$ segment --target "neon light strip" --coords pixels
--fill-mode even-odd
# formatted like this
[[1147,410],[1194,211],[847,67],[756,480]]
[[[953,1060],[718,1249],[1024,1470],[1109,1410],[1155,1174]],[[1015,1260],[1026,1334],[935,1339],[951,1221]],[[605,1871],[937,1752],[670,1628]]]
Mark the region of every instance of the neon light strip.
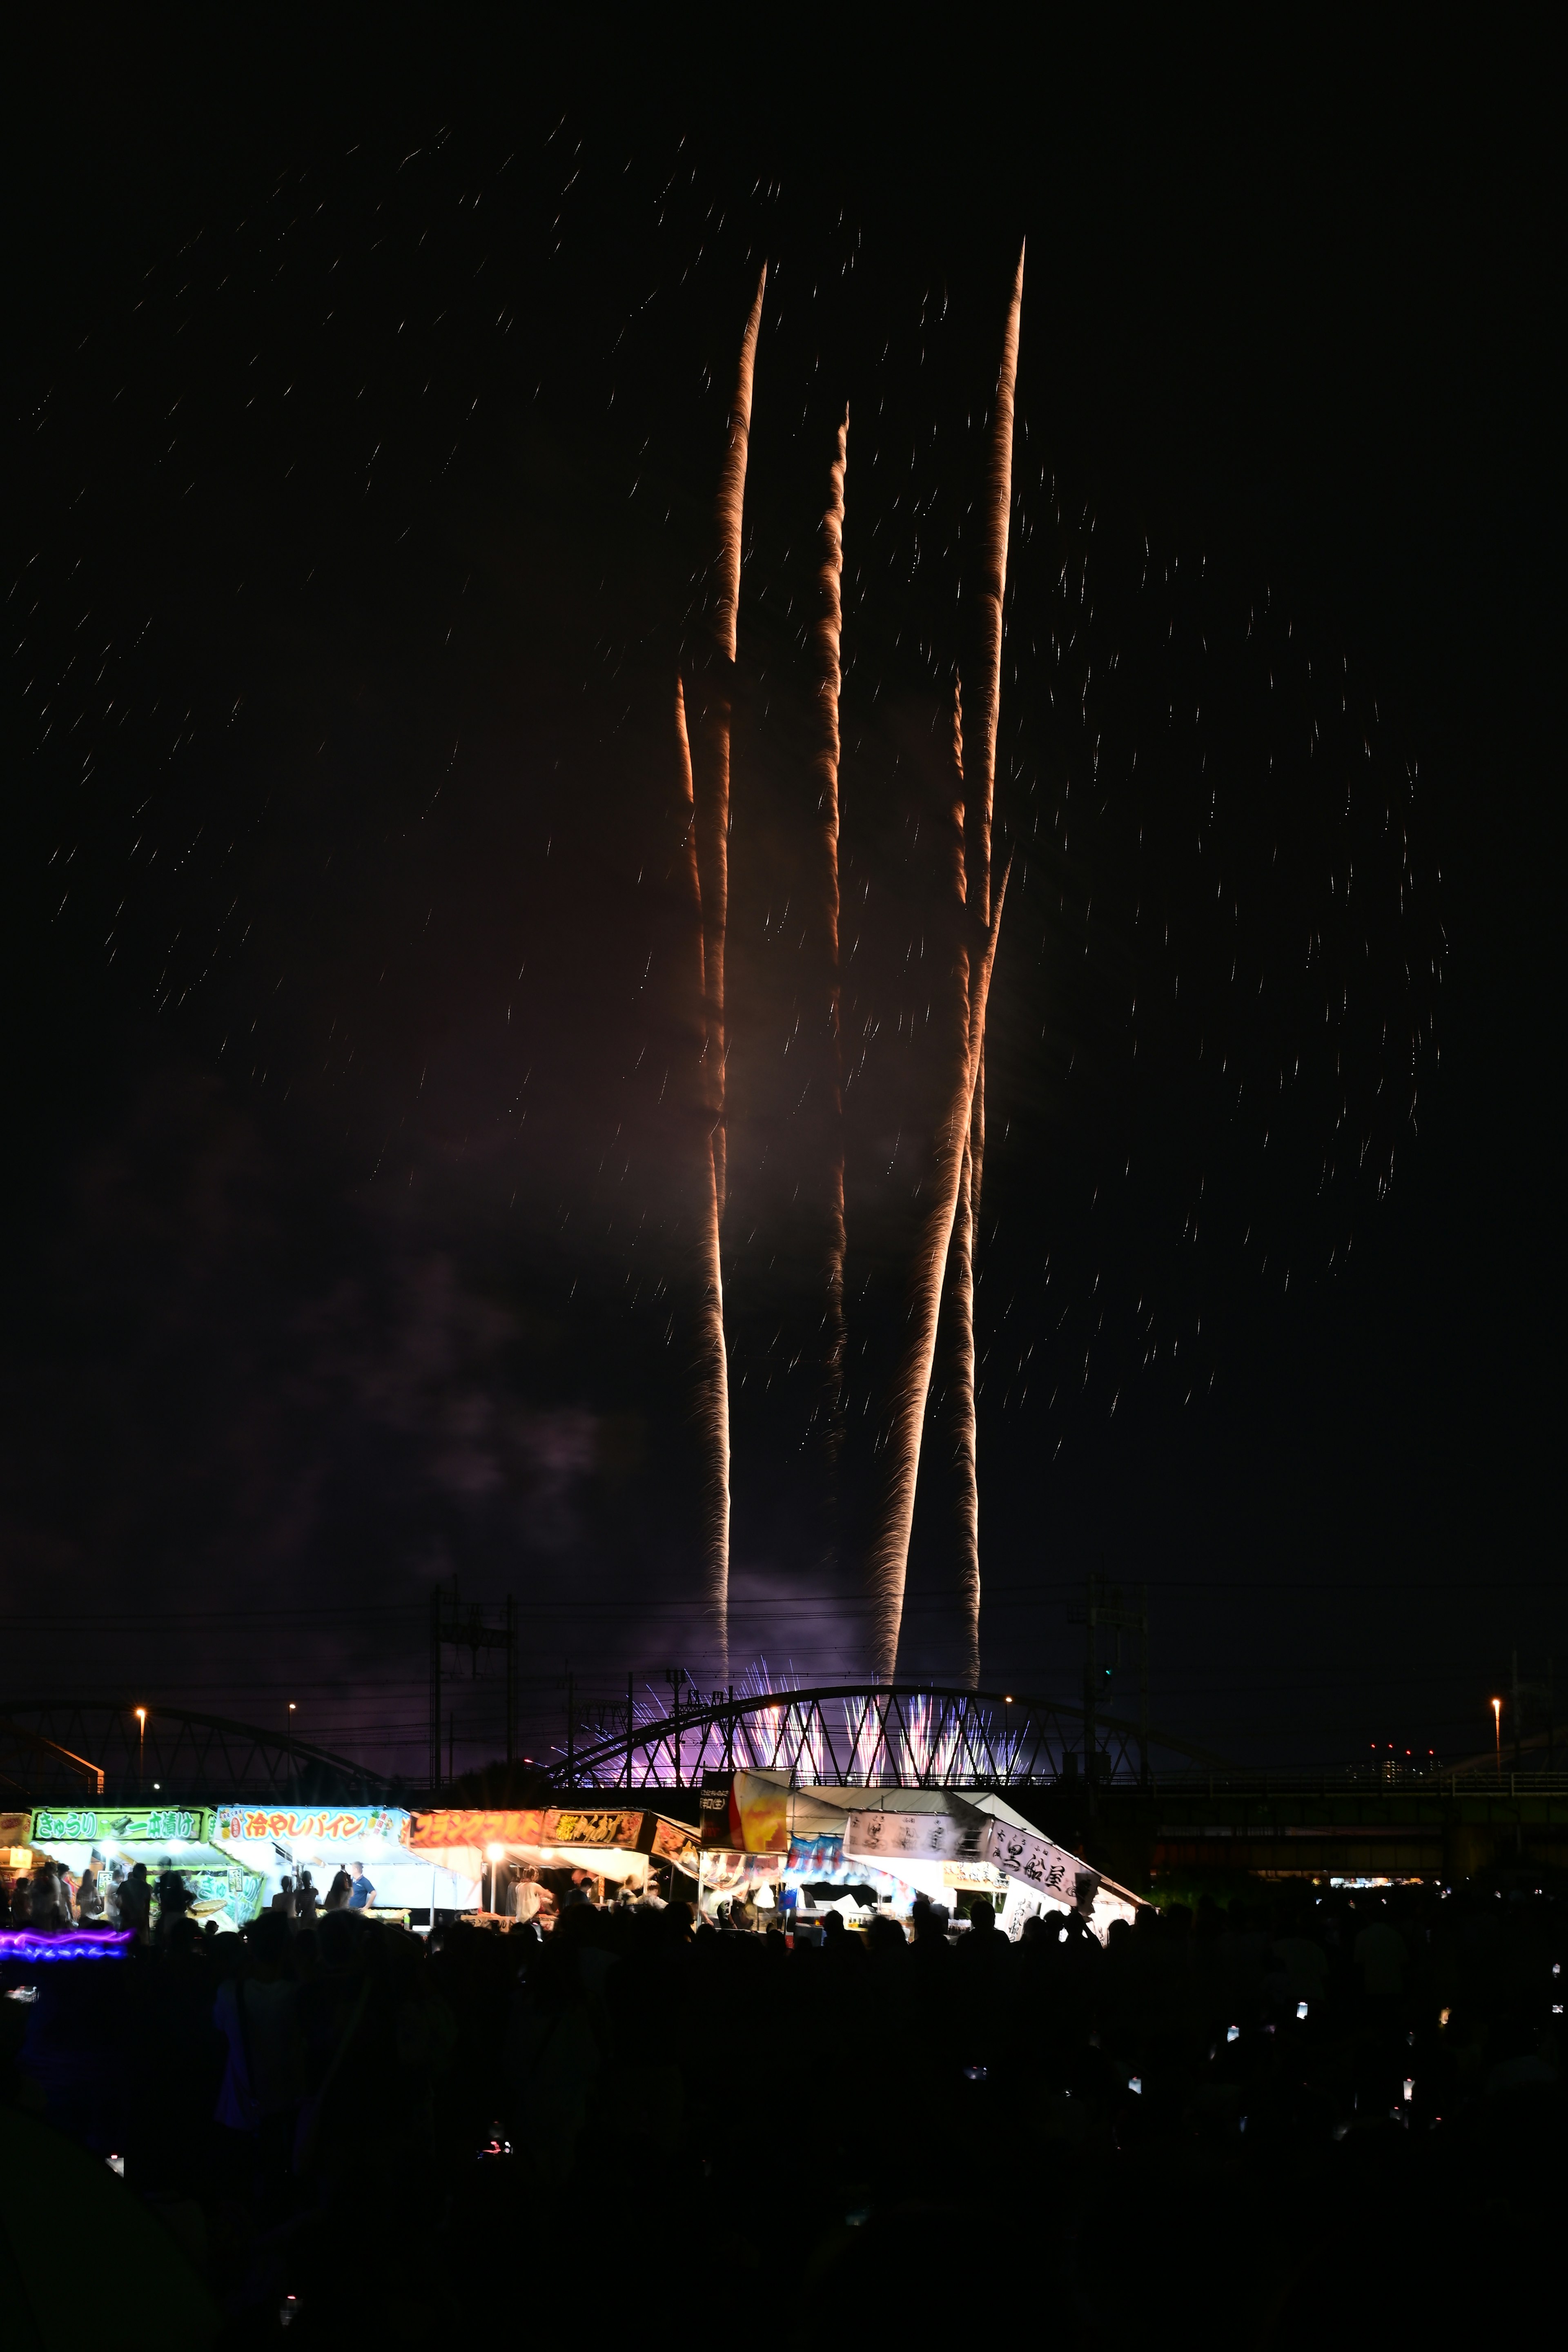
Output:
[[122,1958],[136,1940],[134,1931],[124,1930],[87,1933],[68,1932],[53,1935],[29,1929],[0,1929],[0,1961],[51,1962],[79,1959]]

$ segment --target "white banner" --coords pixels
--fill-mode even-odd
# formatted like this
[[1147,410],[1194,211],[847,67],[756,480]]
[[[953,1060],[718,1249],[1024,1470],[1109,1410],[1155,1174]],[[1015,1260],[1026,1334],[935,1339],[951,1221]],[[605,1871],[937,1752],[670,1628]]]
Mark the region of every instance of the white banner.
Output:
[[1009,1876],[1070,1909],[1079,1906],[1088,1911],[1100,1881],[1098,1874],[1088,1869],[1081,1860],[1047,1839],[998,1820],[992,1821],[984,1843],[985,1858]]
[[988,1823],[965,1822],[942,1813],[877,1811],[849,1813],[844,1832],[843,1850],[847,1859],[882,1860],[894,1864],[899,1858],[940,1861],[985,1861]]
[[848,1814],[842,1846],[847,1858],[896,1862],[899,1858],[987,1863],[1046,1897],[1068,1908],[1089,1906],[1100,1884],[1099,1874],[1088,1869],[1079,1858],[1042,1837],[996,1819],[972,1823],[943,1813],[871,1811]]

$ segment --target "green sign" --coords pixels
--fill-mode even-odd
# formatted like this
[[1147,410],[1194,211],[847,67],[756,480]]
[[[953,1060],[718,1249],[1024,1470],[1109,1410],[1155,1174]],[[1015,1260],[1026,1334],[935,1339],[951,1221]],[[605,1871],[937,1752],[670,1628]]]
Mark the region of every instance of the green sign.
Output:
[[174,1842],[205,1843],[210,1839],[210,1814],[207,1809],[174,1807],[121,1808],[101,1805],[64,1810],[38,1809],[32,1815],[32,1843],[46,1846],[53,1843],[94,1844],[98,1843],[169,1844]]

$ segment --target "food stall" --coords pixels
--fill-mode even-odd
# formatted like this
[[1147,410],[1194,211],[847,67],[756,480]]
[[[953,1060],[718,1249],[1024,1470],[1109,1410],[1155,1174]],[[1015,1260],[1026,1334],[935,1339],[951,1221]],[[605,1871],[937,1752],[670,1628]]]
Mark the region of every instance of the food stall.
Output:
[[638,1806],[569,1805],[533,1809],[436,1809],[415,1815],[410,1836],[410,1852],[429,1874],[439,1870],[472,1877],[483,1916],[510,1925],[513,1892],[520,1872],[531,1870],[543,1898],[538,1916],[542,1927],[551,1925],[572,1884],[584,1885],[597,1901],[621,1890],[640,1897],[662,1885],[679,1895],[682,1880],[698,1883],[699,1852],[695,1832],[679,1820]]
[[383,1805],[268,1806],[231,1803],[215,1809],[212,1835],[217,1844],[259,1883],[258,1910],[270,1902],[287,1874],[298,1885],[300,1870],[309,1870],[321,1905],[338,1871],[358,1861],[374,1890],[364,1915],[406,1925],[411,1911],[426,1907],[458,1910],[474,1909],[479,1898],[479,1869],[433,1867],[427,1856],[416,1856],[409,1843],[414,1816],[405,1809]]
[[708,1917],[740,1899],[752,1913],[782,1908],[786,1926],[811,1927],[835,1912],[847,1927],[863,1927],[879,1914],[905,1922],[921,1896],[963,1918],[978,1896],[993,1904],[1003,1933],[1016,1940],[1030,1916],[1077,1911],[1102,1941],[1113,1917],[1131,1918],[1139,1900],[1039,1833],[1002,1798],[984,1791],[964,1796],[942,1788],[790,1788],[785,1774],[740,1770],[706,1774],[702,1795],[702,1910]]
[[220,1930],[232,1932],[254,1916],[262,1900],[263,1880],[241,1857],[225,1850],[216,1835],[216,1811],[207,1806],[114,1806],[100,1801],[80,1807],[38,1807],[27,1818],[32,1866],[46,1856],[65,1864],[78,1884],[85,1868],[93,1867],[106,1897],[116,1878],[126,1878],[138,1862],[146,1865],[155,1926],[158,1920],[158,1880],[164,1871],[177,1871],[193,1898],[188,1915],[202,1927],[211,1919]]

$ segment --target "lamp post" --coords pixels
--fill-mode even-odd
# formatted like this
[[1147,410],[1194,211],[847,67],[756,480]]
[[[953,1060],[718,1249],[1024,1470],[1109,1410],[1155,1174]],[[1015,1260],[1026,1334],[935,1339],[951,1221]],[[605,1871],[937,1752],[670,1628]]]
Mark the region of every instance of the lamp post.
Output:
[[138,1792],[140,1798],[144,1792],[144,1739],[147,1709],[143,1706],[139,1706],[134,1711],[139,1726],[138,1774]]
[[288,1702],[286,1727],[288,1737],[288,1792],[291,1798],[297,1793],[295,1788],[296,1773],[292,1742],[293,1723],[291,1718],[296,1711],[296,1702]]
[[1496,1753],[1496,1769],[1497,1777],[1500,1781],[1500,1715],[1502,1701],[1500,1697],[1495,1697],[1490,1701],[1494,1713],[1494,1725]]
[[500,1861],[504,1858],[506,1851],[504,1844],[493,1843],[487,1846],[486,1854],[490,1865],[490,1897],[489,1908],[492,1916],[497,1916],[496,1896],[496,1868]]

